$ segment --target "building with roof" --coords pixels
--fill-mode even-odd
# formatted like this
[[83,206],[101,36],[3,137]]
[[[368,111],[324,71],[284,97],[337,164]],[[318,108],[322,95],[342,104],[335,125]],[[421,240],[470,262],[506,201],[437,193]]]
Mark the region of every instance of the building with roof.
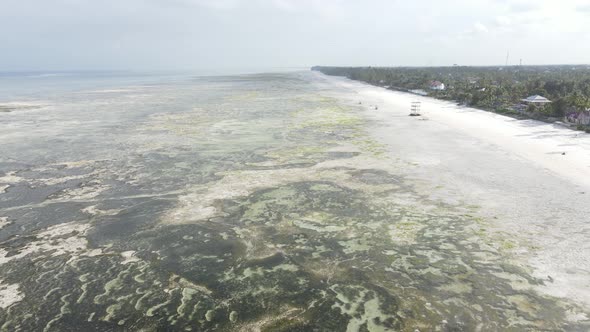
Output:
[[529,98],[522,99],[520,100],[527,104],[538,105],[542,105],[546,104],[551,103],[551,101],[544,97],[539,95],[535,95],[531,96],[527,97]]
[[432,81],[430,82],[429,83],[429,88],[433,90],[445,90],[445,84],[439,81]]

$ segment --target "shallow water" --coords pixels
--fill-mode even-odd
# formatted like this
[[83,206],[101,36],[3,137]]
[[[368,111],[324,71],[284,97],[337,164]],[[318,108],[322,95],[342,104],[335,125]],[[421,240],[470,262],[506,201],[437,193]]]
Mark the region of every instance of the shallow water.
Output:
[[533,286],[544,282],[531,277],[528,268],[505,252],[515,244],[509,239],[498,239],[486,232],[488,221],[477,217],[477,207],[450,205],[426,199],[400,171],[409,164],[385,154],[382,146],[367,134],[371,124],[361,117],[360,106],[340,101],[330,86],[312,73],[294,73],[195,78],[165,83],[132,85],[55,94],[38,103],[41,107],[0,113],[0,321],[2,331],[80,331],[93,330],[126,331],[289,330],[348,331],[465,331],[586,330],[588,326],[571,319],[580,309],[563,301],[534,293]]

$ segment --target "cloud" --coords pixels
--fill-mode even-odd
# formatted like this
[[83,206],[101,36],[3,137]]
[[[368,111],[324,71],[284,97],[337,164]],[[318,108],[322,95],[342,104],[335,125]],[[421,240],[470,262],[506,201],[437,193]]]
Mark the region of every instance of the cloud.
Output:
[[476,32],[484,33],[488,33],[489,31],[489,30],[485,25],[480,22],[478,22],[474,24],[474,27],[473,27]]
[[195,4],[215,9],[220,9],[225,10],[238,8],[241,5],[242,1],[240,0],[217,0],[213,1],[207,0],[185,0],[183,1],[191,2],[195,3]]
[[[165,0],[167,1],[159,0],[145,0],[145,2],[150,4],[161,8],[182,7],[188,8],[193,7],[200,7],[208,9],[217,10],[223,10],[225,11],[238,9],[245,2],[242,0]],[[141,4],[136,6],[140,8]],[[133,3],[133,0],[129,1]]]
[[494,22],[496,26],[503,27],[510,26],[512,23],[512,19],[507,16],[497,16],[496,18],[495,16]]
[[[183,4],[192,5],[217,10],[238,10],[246,8],[270,9],[293,13],[309,13],[318,14],[324,16],[333,16],[341,12],[343,0],[170,0],[170,1]],[[163,3],[163,0],[149,0],[156,2]]]
[[536,2],[530,1],[532,2],[517,2],[510,5],[510,11],[518,13],[529,12],[536,10],[540,7],[540,1],[534,1]]
[[343,0],[265,0],[260,0],[264,3],[268,4],[269,2],[275,8],[284,11],[294,13],[302,13],[319,15],[325,18],[333,18],[341,16],[343,14],[344,6]]
[[578,42],[590,38],[589,0],[455,0],[451,1],[429,0],[412,1],[390,0],[105,0],[0,0],[0,43],[3,47],[0,59],[0,69],[37,68],[43,69],[60,68],[181,68],[303,65],[324,64],[391,65],[415,65],[465,63],[476,64],[492,64],[502,62],[508,47],[515,56],[525,58],[528,63],[587,62],[587,44]]

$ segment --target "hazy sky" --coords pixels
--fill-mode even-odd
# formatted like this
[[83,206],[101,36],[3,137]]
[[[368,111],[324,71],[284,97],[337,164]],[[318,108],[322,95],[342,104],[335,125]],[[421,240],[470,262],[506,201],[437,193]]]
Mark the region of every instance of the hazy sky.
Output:
[[491,65],[505,63],[506,53],[510,49],[510,63],[515,64],[522,58],[525,64],[562,63],[590,63],[590,0],[306,0],[0,0],[0,70],[129,69],[183,69],[300,67],[318,64],[333,65],[453,65]]

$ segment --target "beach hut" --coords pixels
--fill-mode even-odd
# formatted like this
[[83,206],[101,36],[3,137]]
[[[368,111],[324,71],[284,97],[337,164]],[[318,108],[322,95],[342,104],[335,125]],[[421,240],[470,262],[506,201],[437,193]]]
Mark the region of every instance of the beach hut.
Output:
[[429,88],[432,90],[445,90],[445,84],[439,81],[431,81],[429,84]]
[[539,95],[535,95],[531,96],[527,97],[529,98],[522,99],[520,100],[529,105],[544,105],[550,103],[551,103],[551,101],[544,97]]

